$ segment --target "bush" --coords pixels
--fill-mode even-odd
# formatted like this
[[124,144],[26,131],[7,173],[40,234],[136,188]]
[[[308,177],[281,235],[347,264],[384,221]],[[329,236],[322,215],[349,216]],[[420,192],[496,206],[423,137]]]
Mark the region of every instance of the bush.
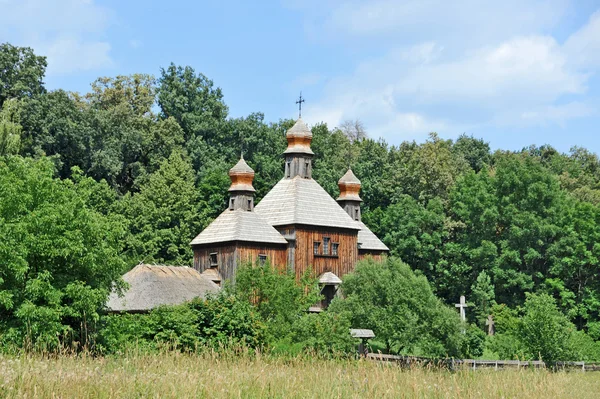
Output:
[[570,360],[569,342],[574,331],[575,327],[558,308],[553,298],[547,294],[527,294],[527,298],[523,307],[523,316],[518,324],[517,331],[518,336],[522,344],[523,349],[530,358],[539,359],[551,364],[560,360]]
[[125,232],[123,218],[103,215],[95,210],[91,204],[94,193],[107,190],[106,184],[79,176],[73,181],[55,179],[53,163],[45,157],[36,160],[10,156],[0,158],[0,298],[0,340],[31,349],[54,351],[64,346],[72,347],[90,344],[94,327],[114,282],[119,283],[124,263],[119,256]]
[[473,359],[480,357],[483,353],[486,340],[486,333],[475,325],[471,324],[466,328],[464,338],[462,344],[462,351],[463,356]]
[[167,347],[184,351],[193,351],[200,347],[218,348],[242,345],[252,347],[264,345],[264,326],[251,305],[223,292],[218,295],[204,299],[198,298],[189,303],[175,306],[161,306],[146,314],[125,314],[105,315],[102,320],[103,328],[99,331],[98,348],[101,353],[123,353],[131,350],[154,351],[160,348]]
[[389,258],[383,263],[369,259],[359,262],[355,271],[344,277],[342,287],[345,298],[333,300],[330,308],[332,312],[348,314],[352,328],[365,328],[372,329],[379,340],[385,343],[387,352],[438,357],[461,355],[464,337],[461,333],[461,323],[457,313],[443,304],[434,294],[426,278],[413,272],[409,266],[395,258]]
[[297,281],[294,272],[277,270],[267,263],[263,265],[255,265],[249,264],[239,268],[236,275],[235,285],[230,288],[235,295],[242,300],[253,304],[266,326],[268,335],[267,339],[271,342],[287,337],[291,332],[293,325],[307,312],[308,308],[320,300],[318,285],[316,279],[307,274]]

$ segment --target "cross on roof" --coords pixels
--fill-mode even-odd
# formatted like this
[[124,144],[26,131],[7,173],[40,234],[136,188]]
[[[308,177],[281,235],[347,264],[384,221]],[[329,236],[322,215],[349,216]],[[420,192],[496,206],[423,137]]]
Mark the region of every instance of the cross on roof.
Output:
[[302,103],[306,102],[305,101],[305,100],[302,96],[302,92],[300,92],[300,95],[298,100],[296,100],[296,104],[300,105],[299,106],[299,118],[301,118],[301,111]]
[[460,308],[460,316],[462,321],[466,321],[466,314],[465,310],[469,305],[466,303],[465,296],[460,296],[460,302],[457,304],[455,304],[455,307]]

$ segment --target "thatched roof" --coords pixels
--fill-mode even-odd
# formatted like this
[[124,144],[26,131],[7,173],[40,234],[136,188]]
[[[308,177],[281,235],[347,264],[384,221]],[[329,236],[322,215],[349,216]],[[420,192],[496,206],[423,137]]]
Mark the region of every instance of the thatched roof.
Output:
[[123,279],[130,285],[122,298],[113,292],[108,299],[107,308],[111,311],[139,312],[146,311],[161,305],[173,305],[180,304],[198,297],[204,298],[208,293],[217,293],[220,287],[194,269],[186,266],[163,266],[140,264],[124,275]]
[[358,223],[362,229],[358,233],[358,237],[359,249],[364,250],[389,251],[389,248],[360,220]]
[[287,244],[287,240],[274,228],[258,214],[241,209],[231,210],[227,209],[222,213],[205,229],[191,242],[191,245],[197,245],[236,241],[253,242],[277,244]]
[[278,226],[300,224],[314,226],[333,227],[357,230],[361,228],[315,180],[297,176],[291,179],[281,179],[266,195],[255,208],[255,212],[261,216],[272,226]]

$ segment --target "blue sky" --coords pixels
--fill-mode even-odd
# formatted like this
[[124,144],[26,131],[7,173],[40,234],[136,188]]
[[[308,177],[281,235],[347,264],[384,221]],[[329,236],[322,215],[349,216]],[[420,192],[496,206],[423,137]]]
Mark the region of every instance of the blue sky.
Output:
[[310,124],[323,121],[334,127],[347,119],[361,119],[371,137],[382,137],[393,145],[405,140],[423,141],[431,130],[452,139],[464,132],[489,141],[493,148],[518,149],[531,144],[549,144],[564,152],[577,144],[600,154],[600,0],[554,0],[538,1],[510,0],[487,2],[471,0],[442,1],[424,0],[319,1],[315,0],[250,1],[56,0],[0,0],[0,41],[31,47],[48,58],[47,87],[86,92],[95,77],[137,73],[159,74],[159,68],[170,64],[188,65],[210,77],[223,91],[232,117],[243,116],[256,111],[264,112],[268,121],[295,117],[297,110],[294,102],[301,89],[306,99],[304,117]]

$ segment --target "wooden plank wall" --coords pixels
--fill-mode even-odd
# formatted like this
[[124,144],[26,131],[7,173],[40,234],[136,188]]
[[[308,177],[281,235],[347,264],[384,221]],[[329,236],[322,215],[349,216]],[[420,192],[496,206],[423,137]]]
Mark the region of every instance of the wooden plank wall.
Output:
[[210,260],[210,253],[217,252],[217,256],[218,270],[223,278],[226,279],[230,278],[234,275],[236,266],[236,256],[235,252],[236,248],[232,242],[228,244],[215,244],[210,247],[199,248],[197,247],[193,249],[194,253],[194,268],[200,272],[202,272],[211,267]]
[[[325,272],[332,272],[340,277],[353,270],[358,259],[357,236],[357,231],[336,229],[325,229],[314,227],[305,226],[296,228],[296,238],[295,261],[294,268],[297,277],[301,276],[310,266],[318,276]],[[323,243],[323,237],[330,237],[330,243],[339,243],[338,252],[338,257],[328,256],[315,256],[313,252],[313,243],[316,241]],[[321,252],[323,245],[321,244]]]
[[247,261],[256,262],[259,255],[266,255],[270,263],[279,268],[285,268],[287,264],[287,253],[285,244],[279,247],[271,246],[255,245],[244,243],[231,243],[219,245],[217,244],[204,248],[194,248],[194,268],[201,272],[211,267],[210,260],[210,253],[217,252],[218,271],[224,279],[232,279],[238,266]]
[[257,261],[259,255],[267,255],[267,258],[270,264],[282,270],[285,270],[287,263],[287,248],[285,245],[278,248],[255,245],[244,244],[243,246],[238,246],[238,261],[242,264],[249,261],[253,263]]

